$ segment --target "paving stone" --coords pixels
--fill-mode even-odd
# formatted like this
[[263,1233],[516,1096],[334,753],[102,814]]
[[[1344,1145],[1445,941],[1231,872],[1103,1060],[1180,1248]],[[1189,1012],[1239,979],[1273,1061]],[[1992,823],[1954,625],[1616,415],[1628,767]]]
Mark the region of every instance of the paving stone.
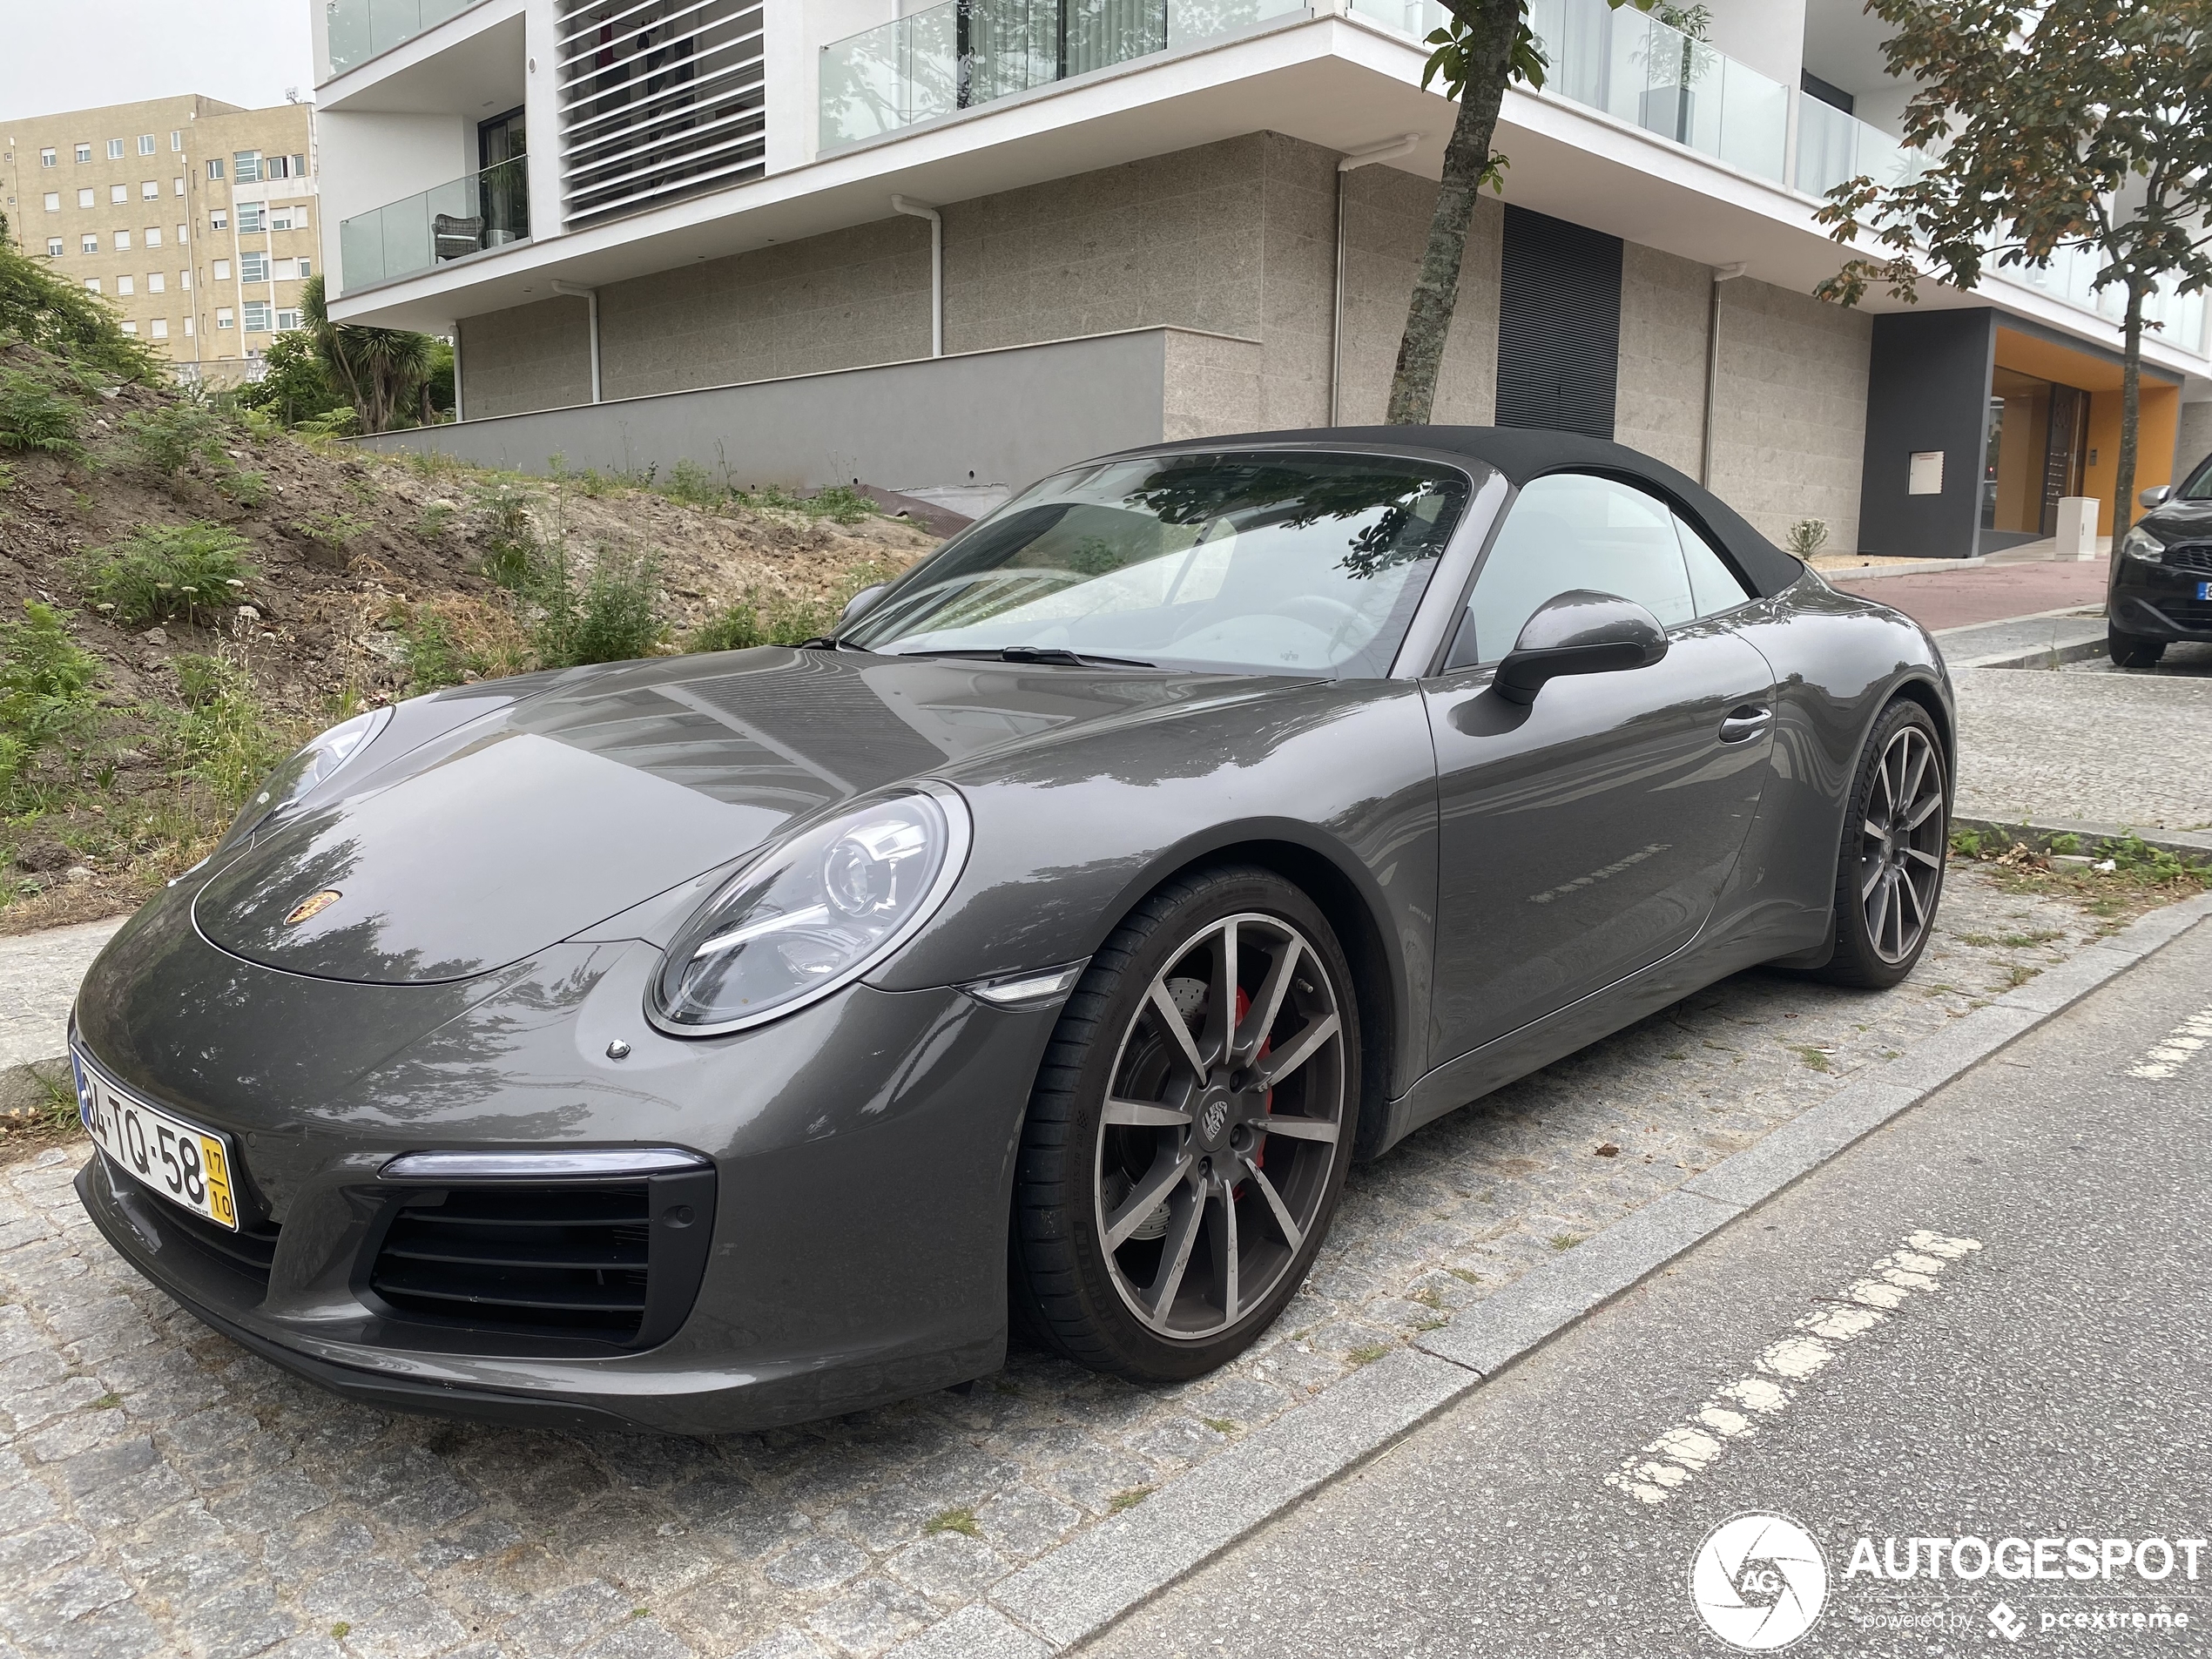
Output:
[[991,1584],[1011,1570],[1011,1564],[978,1538],[951,1531],[933,1534],[889,1557],[887,1570],[908,1587],[940,1603],[954,1607],[977,1598]]
[[846,1653],[860,1656],[873,1656],[885,1651],[894,1642],[923,1629],[935,1615],[928,1602],[904,1588],[883,1578],[870,1578],[829,1602],[808,1621],[809,1627]]
[[634,1603],[607,1584],[593,1579],[533,1600],[527,1611],[506,1622],[499,1633],[503,1644],[518,1654],[570,1653],[616,1621],[628,1615]]
[[823,1590],[845,1583],[867,1568],[869,1559],[867,1553],[840,1540],[826,1536],[809,1537],[767,1564],[766,1575],[773,1582],[792,1589]]

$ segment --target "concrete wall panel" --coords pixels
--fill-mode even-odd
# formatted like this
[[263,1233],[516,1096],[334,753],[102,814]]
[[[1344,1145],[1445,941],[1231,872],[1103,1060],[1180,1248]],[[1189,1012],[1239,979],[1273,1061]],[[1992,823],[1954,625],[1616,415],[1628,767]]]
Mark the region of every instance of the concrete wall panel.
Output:
[[2212,458],[2212,401],[2184,403],[2180,413],[2174,475],[2177,485],[2207,458]]
[[581,298],[559,297],[465,320],[457,327],[463,411],[467,422],[590,401],[588,304]]
[[1709,362],[1710,267],[1630,242],[1623,245],[1619,361],[1614,438],[1696,477],[1703,464],[1704,394]]
[[806,489],[856,479],[894,489],[1023,485],[1059,467],[1089,456],[1163,439],[1163,411],[1174,410],[1183,435],[1250,426],[1259,394],[1257,342],[1197,338],[1176,330],[1150,330],[601,403],[381,435],[361,442],[385,452],[437,451],[483,465],[543,474],[556,453],[573,469],[669,469],[685,459],[742,488],[772,482]]
[[[1345,200],[1345,268],[1339,418],[1344,424],[1377,423],[1383,419],[1411,294],[1426,240],[1436,194],[1434,183],[1378,163],[1346,174]],[[1484,196],[1470,226],[1454,311],[1432,414],[1440,424],[1489,424],[1494,412],[1500,262],[1503,239],[1503,205],[1494,196]]]
[[[1861,546],[1861,477],[1868,455],[1870,352],[1875,323],[1869,316],[1747,277],[1723,285],[1710,487],[1764,534],[1779,544],[1793,521],[1817,517],[1828,523],[1830,551],[1847,551]],[[1952,463],[1971,470],[1976,455]]]

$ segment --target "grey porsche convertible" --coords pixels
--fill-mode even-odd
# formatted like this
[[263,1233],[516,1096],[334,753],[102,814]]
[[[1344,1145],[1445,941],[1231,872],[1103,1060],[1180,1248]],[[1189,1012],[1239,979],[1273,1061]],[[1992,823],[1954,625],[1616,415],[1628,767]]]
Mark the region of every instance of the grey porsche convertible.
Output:
[[1237,1355],[1276,1319],[1323,1245],[1350,1162],[1722,976],[1765,963],[1882,988],[1914,966],[1941,895],[1953,757],[1952,693],[1935,644],[1907,617],[1834,589],[1676,470],[1611,442],[1527,430],[1401,427],[1270,434],[1154,447],[1076,465],[1015,496],[801,647],[657,658],[462,686],[347,720],[280,768],[216,850],[119,931],[84,982],[71,1031],[81,1115],[97,1145],[77,1189],[113,1246],[208,1325],[324,1386],[381,1405],[528,1423],[709,1433],[807,1420],[974,1379],[998,1367],[1013,1327],[1080,1364],[1143,1381],[1189,1378]]

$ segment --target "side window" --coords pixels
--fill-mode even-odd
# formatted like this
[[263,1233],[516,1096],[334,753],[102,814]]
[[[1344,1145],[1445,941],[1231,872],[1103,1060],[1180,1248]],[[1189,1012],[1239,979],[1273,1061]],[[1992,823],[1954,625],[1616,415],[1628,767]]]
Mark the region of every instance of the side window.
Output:
[[1696,528],[1676,515],[1674,523],[1688,570],[1696,614],[1703,618],[1739,605],[1752,597],[1739,577]]
[[1665,504],[1639,490],[1612,480],[1580,474],[1556,474],[1534,480],[1521,491],[1480,570],[1447,663],[1453,667],[1498,662],[1511,650],[1526,622],[1544,603],[1563,592],[1585,589],[1615,595],[1645,605],[1665,627],[1691,620],[1697,613],[1672,514]]

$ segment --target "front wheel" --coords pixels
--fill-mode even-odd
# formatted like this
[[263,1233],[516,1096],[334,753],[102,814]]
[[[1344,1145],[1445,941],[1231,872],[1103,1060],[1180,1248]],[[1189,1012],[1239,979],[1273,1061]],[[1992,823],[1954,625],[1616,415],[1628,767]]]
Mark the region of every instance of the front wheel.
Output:
[[2108,651],[2111,661],[2115,666],[2139,669],[2154,667],[2161,660],[2166,646],[2166,641],[2108,630]]
[[1359,1031],[1346,960],[1325,918],[1303,892],[1264,869],[1230,867],[1177,879],[1142,903],[1096,956],[1062,1014],[1032,1096],[1017,1168],[1011,1264],[1013,1297],[1033,1332],[1075,1362],[1143,1382],[1180,1381],[1220,1366],[1252,1344],[1296,1291],[1325,1232],[1344,1180],[1355,1133]]
[[1949,797],[1939,734],[1930,714],[1917,703],[1900,699],[1884,711],[1868,742],[1847,805],[1836,889],[1836,946],[1824,976],[1838,983],[1885,989],[1902,981],[1916,964],[1931,934],[1941,892],[1947,853]]

